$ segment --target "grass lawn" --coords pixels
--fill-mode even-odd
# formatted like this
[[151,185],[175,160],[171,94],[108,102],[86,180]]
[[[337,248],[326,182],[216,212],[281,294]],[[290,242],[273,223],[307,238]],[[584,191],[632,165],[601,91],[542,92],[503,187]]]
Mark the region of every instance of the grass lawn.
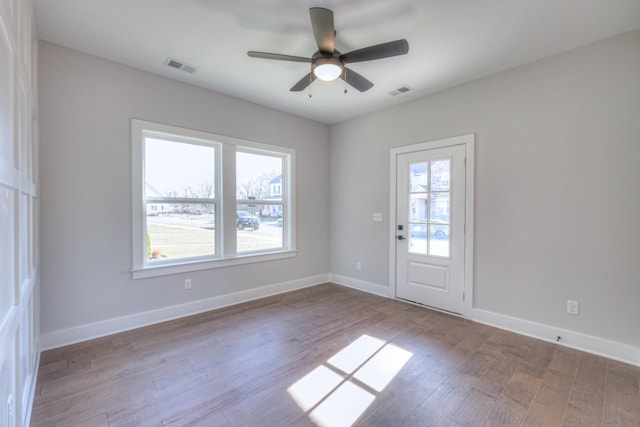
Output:
[[[216,253],[215,230],[207,227],[172,224],[164,224],[158,221],[149,220],[147,224],[147,231],[149,236],[151,251],[160,251],[160,259],[175,258],[183,258],[212,255]],[[237,230],[237,249],[239,253],[271,249],[277,249],[282,247],[282,229],[272,229],[267,230],[263,229],[253,230]]]

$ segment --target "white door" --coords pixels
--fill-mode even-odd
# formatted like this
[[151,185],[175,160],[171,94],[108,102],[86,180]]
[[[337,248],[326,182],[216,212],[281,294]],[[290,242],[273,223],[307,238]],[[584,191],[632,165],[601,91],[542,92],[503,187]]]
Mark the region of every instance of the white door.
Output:
[[455,145],[446,147],[423,150],[397,155],[396,160],[396,263],[396,297],[459,314],[464,313],[465,254],[465,145]]

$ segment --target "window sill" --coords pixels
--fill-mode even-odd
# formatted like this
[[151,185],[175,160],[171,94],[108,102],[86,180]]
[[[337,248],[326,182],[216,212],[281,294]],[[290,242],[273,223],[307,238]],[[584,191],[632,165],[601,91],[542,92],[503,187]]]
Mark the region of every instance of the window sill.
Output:
[[236,255],[236,257],[216,260],[185,262],[173,264],[165,264],[154,266],[141,267],[132,269],[132,277],[134,280],[139,279],[169,275],[209,269],[213,269],[246,264],[271,261],[295,257],[297,252],[294,250],[287,250],[289,251],[275,252],[264,254]]

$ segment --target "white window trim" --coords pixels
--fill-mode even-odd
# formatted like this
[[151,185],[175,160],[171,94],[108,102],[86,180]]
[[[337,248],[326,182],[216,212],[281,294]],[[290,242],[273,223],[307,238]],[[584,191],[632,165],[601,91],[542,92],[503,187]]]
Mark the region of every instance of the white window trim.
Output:
[[204,270],[221,268],[245,264],[273,261],[295,257],[297,254],[297,250],[283,250],[285,251],[257,254],[253,253],[244,255],[239,255],[233,258],[225,258],[214,260],[200,261],[192,260],[179,263],[148,266],[142,268],[132,270],[132,279],[140,279],[175,274]]
[[[265,262],[294,257],[297,255],[295,229],[295,149],[241,139],[136,119],[131,119],[132,148],[132,233],[133,265],[131,270],[133,279],[138,279],[259,262]],[[218,209],[216,213],[216,228],[221,231],[216,233],[216,257],[172,262],[166,262],[150,265],[144,262],[144,231],[145,209],[143,198],[143,143],[145,134],[157,133],[165,138],[168,135],[192,139],[208,141],[220,145],[216,155],[217,167],[217,180],[216,197]],[[283,180],[287,185],[282,186],[283,200],[282,204],[288,220],[283,225],[283,249],[252,252],[237,254],[236,239],[224,239],[224,235],[235,233],[235,221],[224,221],[225,216],[235,218],[236,205],[235,178],[235,157],[236,147],[280,155],[290,160],[284,162]]]

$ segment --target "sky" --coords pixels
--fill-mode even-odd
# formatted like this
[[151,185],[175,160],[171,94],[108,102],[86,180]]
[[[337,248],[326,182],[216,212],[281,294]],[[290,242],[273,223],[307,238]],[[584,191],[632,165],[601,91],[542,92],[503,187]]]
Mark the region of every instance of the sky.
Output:
[[[201,184],[207,182],[212,183],[214,178],[216,161],[214,147],[176,142],[147,137],[145,147],[145,181],[160,194],[148,194],[148,196],[163,197],[175,191],[178,197],[185,197],[184,189],[188,187],[199,188]],[[236,180],[239,184],[258,177],[264,172],[270,172],[274,171],[278,174],[282,173],[282,158],[267,156],[260,154],[237,152]]]

